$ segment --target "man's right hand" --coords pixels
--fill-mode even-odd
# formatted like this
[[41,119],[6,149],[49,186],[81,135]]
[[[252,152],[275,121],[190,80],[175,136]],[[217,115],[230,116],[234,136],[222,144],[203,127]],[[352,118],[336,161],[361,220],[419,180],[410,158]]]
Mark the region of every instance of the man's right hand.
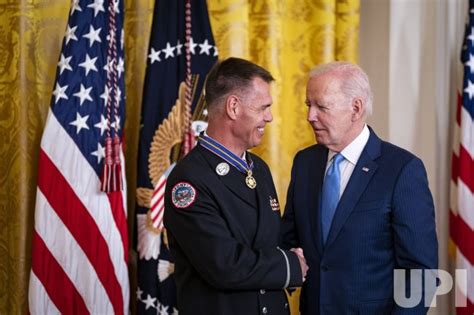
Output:
[[299,261],[302,273],[303,282],[305,281],[306,275],[309,268],[304,257],[304,254],[302,248],[293,248],[289,250],[293,252],[297,255]]

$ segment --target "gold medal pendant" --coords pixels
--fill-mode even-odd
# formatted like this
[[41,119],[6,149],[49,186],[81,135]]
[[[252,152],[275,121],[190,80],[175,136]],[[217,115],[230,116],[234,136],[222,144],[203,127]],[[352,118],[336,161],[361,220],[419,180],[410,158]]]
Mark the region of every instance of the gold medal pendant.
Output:
[[245,180],[246,184],[250,189],[254,189],[255,188],[257,184],[255,179],[252,175],[252,173],[253,172],[249,171],[247,172],[247,176]]

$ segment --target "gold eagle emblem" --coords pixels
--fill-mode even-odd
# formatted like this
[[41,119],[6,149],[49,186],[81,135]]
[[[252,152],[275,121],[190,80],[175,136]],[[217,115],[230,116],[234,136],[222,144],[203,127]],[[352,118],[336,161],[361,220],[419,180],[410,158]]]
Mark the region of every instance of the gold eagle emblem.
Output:
[[[148,158],[149,168],[149,177],[154,187],[160,178],[170,166],[172,162],[170,158],[172,154],[173,147],[181,143],[183,138],[186,126],[185,121],[185,84],[183,81],[179,87],[178,97],[175,104],[172,108],[167,117],[157,128],[153,137],[150,147],[150,153]],[[150,208],[150,203],[153,192],[153,189],[139,187],[136,192],[137,204],[143,207]],[[152,226],[151,219],[148,212],[147,217],[147,227],[158,233],[160,232]],[[175,153],[176,156],[175,161],[178,157]]]

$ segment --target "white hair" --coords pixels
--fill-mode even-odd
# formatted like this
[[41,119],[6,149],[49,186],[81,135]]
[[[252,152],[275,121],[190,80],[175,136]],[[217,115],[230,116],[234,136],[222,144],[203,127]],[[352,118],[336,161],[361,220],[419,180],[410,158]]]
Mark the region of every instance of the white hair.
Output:
[[328,73],[333,73],[338,74],[341,81],[341,91],[352,103],[352,99],[360,97],[364,103],[364,114],[366,117],[372,115],[373,99],[373,95],[367,74],[357,65],[343,61],[336,61],[316,66],[309,72],[309,79],[321,76]]

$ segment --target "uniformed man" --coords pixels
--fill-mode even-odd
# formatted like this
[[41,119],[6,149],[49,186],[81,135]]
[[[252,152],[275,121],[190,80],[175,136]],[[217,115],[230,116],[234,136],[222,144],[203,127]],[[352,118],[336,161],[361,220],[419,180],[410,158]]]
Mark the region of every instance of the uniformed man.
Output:
[[206,101],[208,106],[209,124],[206,132],[199,137],[198,145],[180,161],[169,176],[166,189],[164,222],[168,232],[171,255],[175,263],[179,314],[240,314],[244,315],[259,314],[290,314],[284,288],[302,285],[307,268],[301,249],[283,250],[278,248],[280,225],[280,208],[271,174],[267,165],[258,157],[247,151],[261,142],[266,124],[272,121],[270,86],[273,78],[268,71],[246,60],[235,58],[229,58],[216,65],[208,75],[206,87]]

